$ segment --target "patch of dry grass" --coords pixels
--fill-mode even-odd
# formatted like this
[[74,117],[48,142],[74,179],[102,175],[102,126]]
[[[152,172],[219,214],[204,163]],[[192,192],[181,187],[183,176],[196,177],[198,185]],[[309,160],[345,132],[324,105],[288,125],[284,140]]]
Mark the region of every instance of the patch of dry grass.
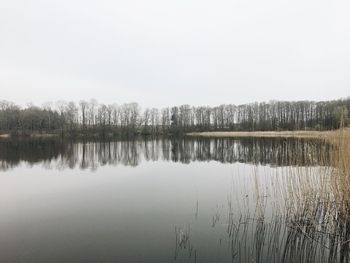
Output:
[[55,134],[41,133],[34,133],[30,135],[30,137],[35,138],[47,138],[56,137],[59,135]]
[[275,137],[278,138],[326,138],[330,136],[337,131],[250,131],[252,132],[246,131],[242,132],[230,131],[214,131],[212,132],[197,132],[187,133],[188,136],[214,137],[238,137],[236,138],[245,137],[250,137],[271,138]]

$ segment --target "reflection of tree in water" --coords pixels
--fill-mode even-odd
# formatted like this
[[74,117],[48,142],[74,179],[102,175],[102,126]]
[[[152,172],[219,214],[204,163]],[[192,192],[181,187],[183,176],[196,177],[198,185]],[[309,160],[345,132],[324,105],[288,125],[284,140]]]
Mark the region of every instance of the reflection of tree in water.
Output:
[[188,163],[192,161],[209,161],[213,160],[225,163],[233,163],[237,162],[259,164],[265,165],[269,164],[275,166],[300,165],[315,165],[319,164],[321,158],[328,158],[324,155],[328,152],[329,145],[322,144],[318,141],[314,140],[288,139],[273,139],[269,138],[253,139],[248,138],[240,139],[230,139],[226,138],[206,139],[201,138],[199,139],[192,139],[172,140],[172,161],[180,161],[184,163]]
[[321,158],[325,158],[329,146],[314,140],[290,139],[241,139],[219,138],[212,139],[206,138],[172,138],[174,139],[143,140],[92,142],[68,142],[57,140],[6,140],[0,141],[0,169],[5,170],[18,165],[22,161],[32,165],[40,162],[45,167],[55,167],[61,169],[67,168],[96,169],[100,166],[107,165],[113,165],[138,166],[142,160],[151,161],[163,160],[168,161],[186,163],[197,161],[216,161],[224,163],[233,163],[237,162],[277,166],[298,165],[318,165]]
[[19,165],[21,161],[25,161],[28,164],[32,165],[36,163],[41,162],[47,167],[53,160],[57,160],[62,154],[66,154],[67,149],[67,145],[63,144],[56,140],[0,140],[0,170],[6,170]]

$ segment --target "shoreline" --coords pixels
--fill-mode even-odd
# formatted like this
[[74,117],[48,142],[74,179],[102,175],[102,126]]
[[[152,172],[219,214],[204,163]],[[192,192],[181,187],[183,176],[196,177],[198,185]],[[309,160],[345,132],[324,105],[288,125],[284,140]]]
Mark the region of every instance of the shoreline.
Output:
[[40,133],[35,133],[27,135],[11,136],[11,134],[7,133],[5,134],[0,134],[0,139],[17,138],[48,138],[57,137],[60,135],[58,134],[46,133],[38,134]]
[[[182,136],[196,137],[217,138],[293,138],[326,139],[331,137],[341,130],[337,130],[315,131],[310,130],[306,131],[305,130],[291,131],[216,131],[196,132],[192,132],[183,134]],[[21,138],[50,138],[61,137],[61,135],[56,133],[37,133],[29,134],[25,136],[21,135],[14,137],[7,133],[5,134],[0,134],[0,139]],[[105,138],[100,136],[95,134],[91,136],[83,136],[80,134],[76,135],[72,138]],[[343,131],[350,135],[350,128],[346,128]],[[114,138],[114,136],[107,136],[106,138]],[[120,138],[119,136],[115,138]]]
[[297,131],[223,131],[197,132],[187,133],[186,136],[197,137],[207,137],[218,138],[222,137],[223,138],[227,137],[234,138],[244,138],[242,137],[249,138],[288,138],[316,138],[323,139],[336,131],[337,130],[329,131],[302,131]]

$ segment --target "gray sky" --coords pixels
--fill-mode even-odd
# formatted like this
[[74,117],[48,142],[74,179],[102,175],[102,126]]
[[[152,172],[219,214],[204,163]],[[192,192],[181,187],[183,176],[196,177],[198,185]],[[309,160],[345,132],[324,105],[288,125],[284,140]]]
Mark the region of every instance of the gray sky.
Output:
[[125,0],[121,1],[111,0],[12,0],[0,2],[0,99],[10,100],[20,104],[31,102],[39,105],[45,101],[86,99],[95,98],[100,102],[111,103],[139,102],[143,106],[153,106],[160,107],[187,103],[193,105],[215,105],[225,103],[242,103],[275,99],[286,100],[326,100],[350,96],[350,1],[328,0],[230,0],[194,0]]

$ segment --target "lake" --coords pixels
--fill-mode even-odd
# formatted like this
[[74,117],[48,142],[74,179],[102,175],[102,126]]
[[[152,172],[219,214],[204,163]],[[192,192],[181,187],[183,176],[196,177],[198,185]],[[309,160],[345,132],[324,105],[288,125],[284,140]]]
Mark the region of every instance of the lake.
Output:
[[[0,262],[294,262],[302,255],[311,258],[317,263],[323,258],[329,259],[331,253],[319,246],[291,249],[307,238],[286,225],[284,216],[289,213],[279,197],[291,192],[290,180],[293,176],[317,179],[318,174],[327,168],[327,146],[315,140],[290,139],[176,138],[104,142],[61,141],[52,139],[40,140],[0,140]],[[291,241],[291,236],[295,237],[296,241]]]

